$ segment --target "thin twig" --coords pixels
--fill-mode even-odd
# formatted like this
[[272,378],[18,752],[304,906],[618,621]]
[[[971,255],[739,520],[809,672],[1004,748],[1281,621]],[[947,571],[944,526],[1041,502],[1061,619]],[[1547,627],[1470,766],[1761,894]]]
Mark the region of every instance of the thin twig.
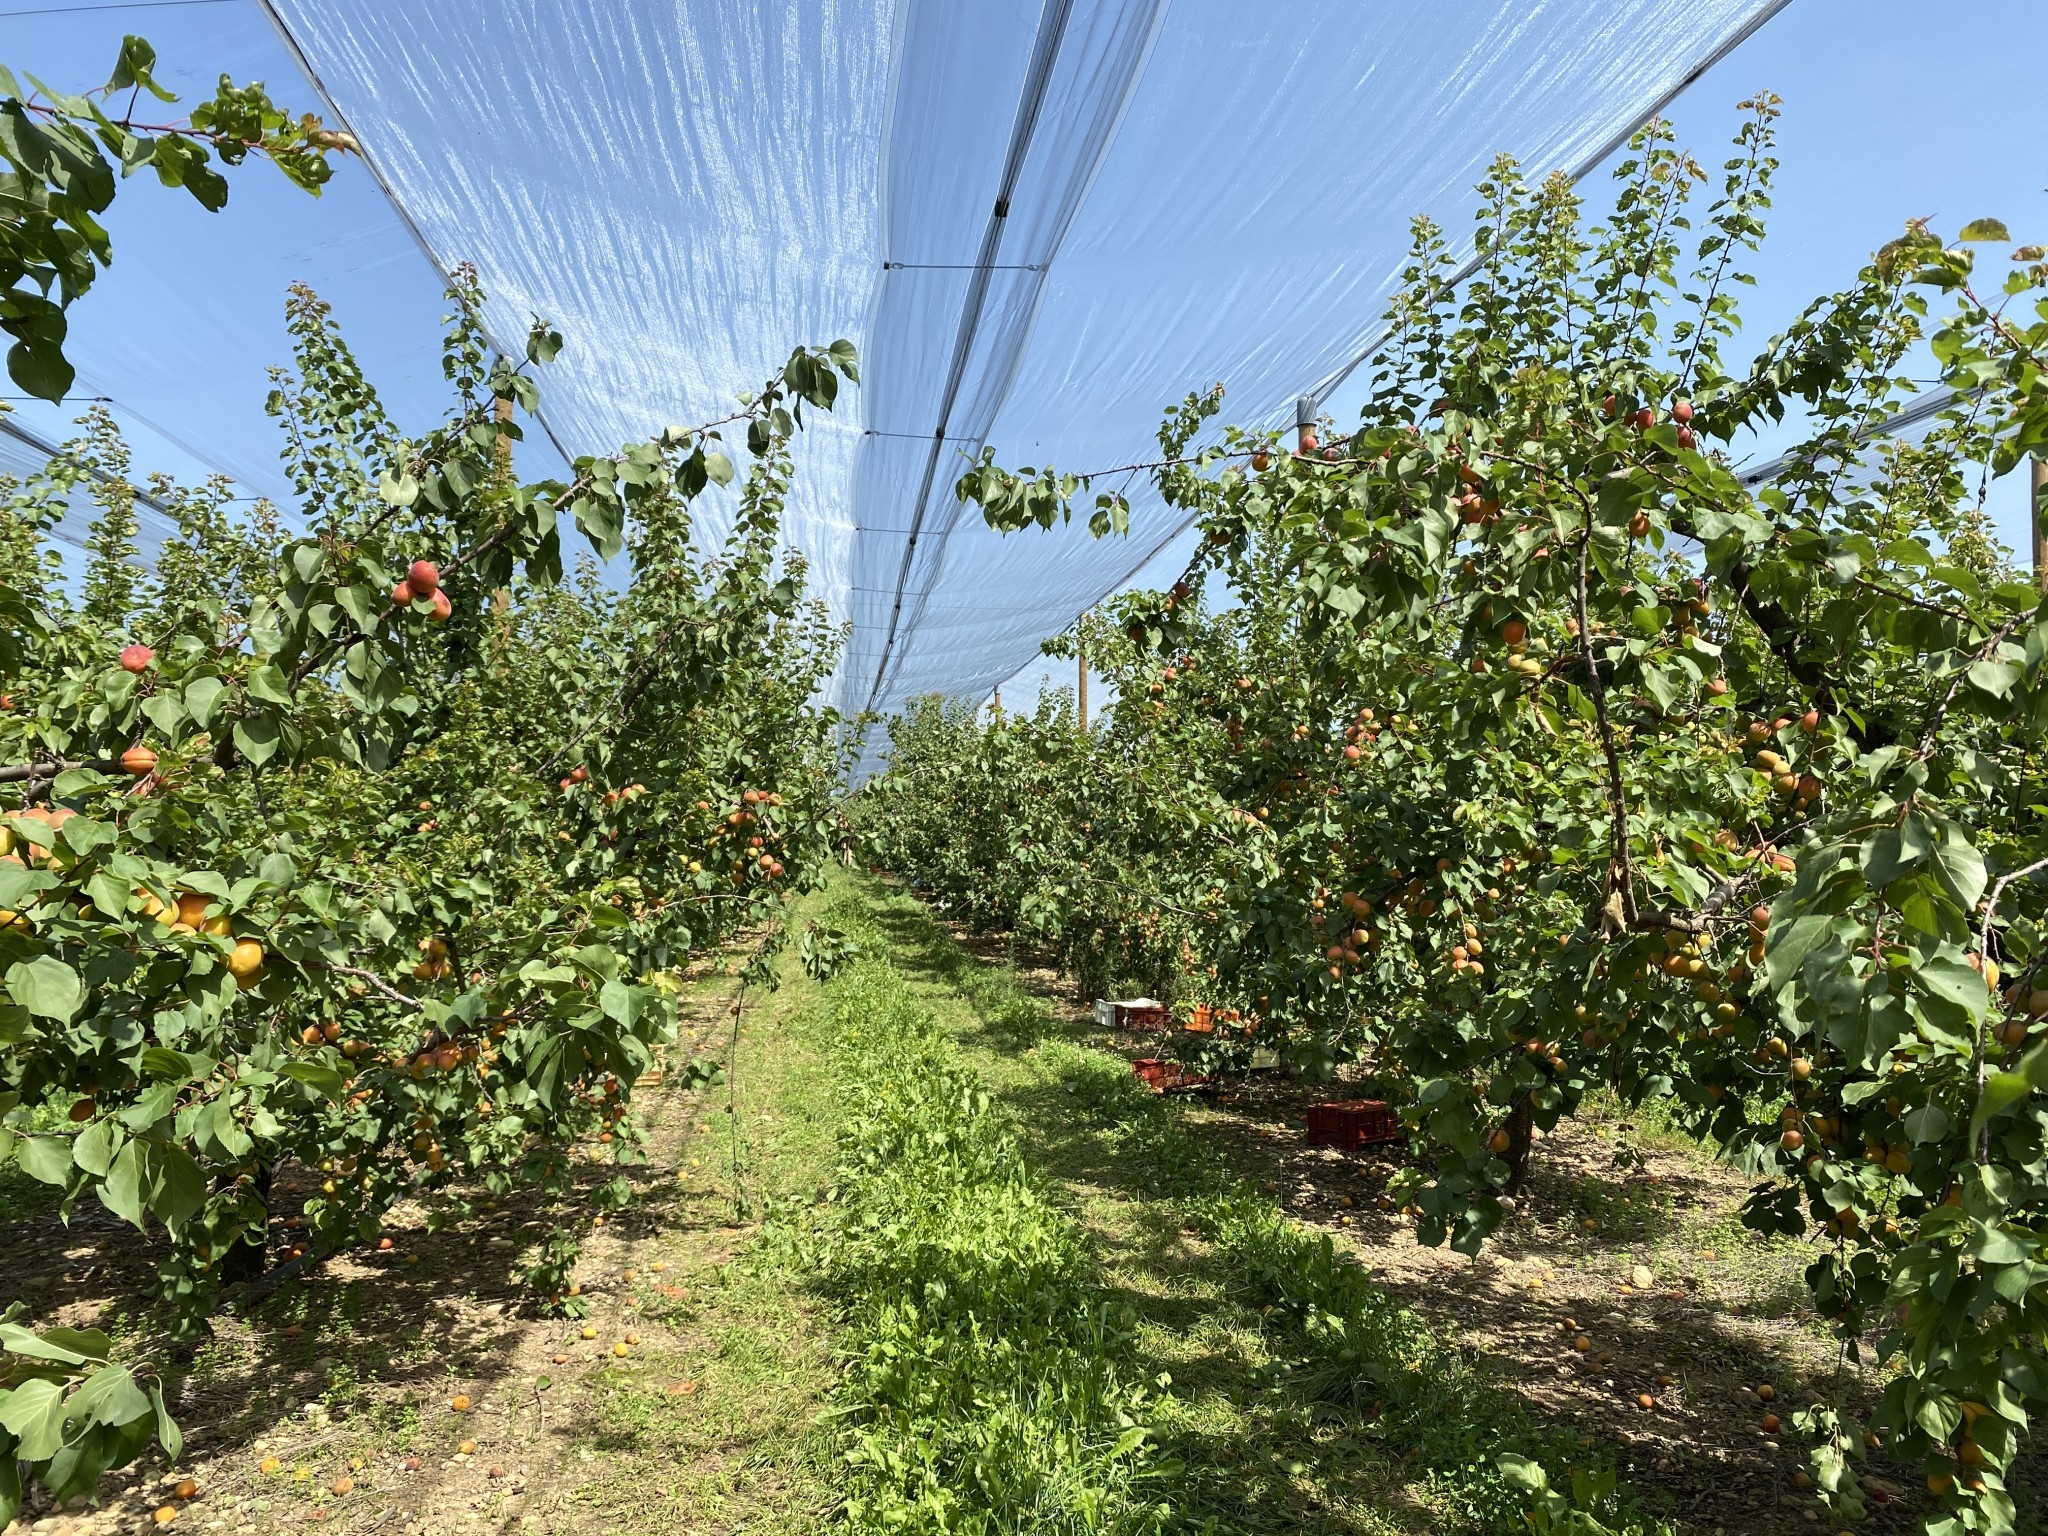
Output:
[[423,1010],[424,1005],[421,1001],[393,988],[374,973],[360,968],[321,961],[310,962],[327,971],[360,979],[371,986],[388,999],[398,1002],[416,1011]]

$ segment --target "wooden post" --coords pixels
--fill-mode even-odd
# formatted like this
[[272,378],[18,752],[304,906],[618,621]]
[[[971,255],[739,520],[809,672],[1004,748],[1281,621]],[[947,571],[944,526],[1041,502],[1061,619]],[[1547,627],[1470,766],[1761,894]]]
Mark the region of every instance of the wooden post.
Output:
[[2033,563],[2038,589],[2048,595],[2048,530],[2044,530],[2044,519],[2048,519],[2048,458],[2037,456],[2031,459],[2031,488],[2030,509]]
[[999,726],[1002,721],[1002,708],[999,686],[993,691],[992,709],[994,722]]
[[[501,436],[494,445],[495,455],[494,475],[497,489],[506,490],[514,484],[514,472],[512,458],[512,439],[508,436]],[[514,417],[514,402],[509,398],[499,398],[494,403],[494,417],[498,423],[510,423]],[[494,611],[502,613],[510,609],[510,596],[508,588],[499,588],[492,593],[492,604]]]
[[1088,729],[1088,671],[1084,643],[1077,642],[1078,672],[1078,717],[1080,730],[1085,734]]

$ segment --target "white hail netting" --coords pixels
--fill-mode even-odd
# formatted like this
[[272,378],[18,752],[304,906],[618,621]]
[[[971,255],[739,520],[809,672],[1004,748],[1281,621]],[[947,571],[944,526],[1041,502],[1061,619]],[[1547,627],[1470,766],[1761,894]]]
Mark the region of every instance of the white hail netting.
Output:
[[[303,99],[295,58],[361,139],[405,220],[380,203],[352,164],[322,209],[238,177],[234,199],[252,202],[205,298],[217,373],[242,382],[284,351],[274,321],[284,280],[302,276],[323,290],[433,324],[434,264],[478,266],[494,335],[515,349],[536,313],[559,325],[570,347],[543,375],[549,433],[572,452],[605,450],[664,426],[716,417],[799,342],[855,341],[865,384],[806,435],[786,537],[812,561],[812,589],[854,626],[835,701],[890,708],[921,692],[980,695],[1172,539],[1178,524],[1138,483],[1130,538],[1096,543],[1080,528],[999,539],[950,490],[968,456],[993,443],[1003,461],[1089,470],[1150,457],[1160,412],[1192,387],[1222,380],[1233,421],[1290,421],[1294,398],[1337,373],[1376,330],[1419,210],[1461,235],[1472,186],[1496,151],[1514,152],[1533,175],[1581,167],[1783,0],[746,0],[271,0],[151,13],[148,29],[167,59],[267,78],[282,102]],[[133,359],[171,355],[174,321],[192,318],[191,271],[136,275],[107,308],[127,333],[78,327],[88,384],[111,378],[198,456],[271,490],[267,425]],[[433,360],[415,350],[396,366],[399,405],[433,408]],[[530,474],[557,470],[539,445],[522,457]]]

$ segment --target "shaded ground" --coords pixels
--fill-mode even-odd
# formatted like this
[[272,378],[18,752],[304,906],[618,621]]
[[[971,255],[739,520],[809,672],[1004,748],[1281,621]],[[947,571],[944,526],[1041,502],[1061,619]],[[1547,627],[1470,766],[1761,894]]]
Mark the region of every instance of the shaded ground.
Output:
[[[647,1164],[617,1168],[594,1146],[587,1190],[622,1172],[636,1188],[633,1203],[610,1218],[588,1199],[557,1207],[481,1201],[470,1215],[410,1204],[392,1214],[393,1251],[345,1253],[218,1320],[171,1396],[189,1448],[175,1472],[154,1458],[103,1483],[100,1510],[27,1510],[17,1529],[70,1536],[144,1530],[178,1477],[199,1483],[172,1528],[252,1533],[304,1528],[433,1536],[473,1532],[578,1533],[811,1529],[832,1501],[814,1421],[831,1373],[811,1301],[772,1267],[740,1260],[761,1203],[818,1184],[831,1134],[803,1112],[816,1095],[815,1062],[786,1029],[792,997],[749,995],[737,1081],[690,1093],[644,1078],[634,1112],[647,1131]],[[9,1260],[0,1301],[26,1300],[32,1324],[97,1323],[131,1348],[143,1314],[131,1302],[153,1270],[151,1247],[89,1200],[65,1229],[45,1201],[0,1226]],[[557,1225],[585,1234],[575,1278],[590,1315],[579,1321],[526,1317],[513,1269]],[[735,980],[719,967],[689,992],[676,1060],[702,1047],[727,1061]],[[275,1212],[281,1222],[317,1176],[281,1170]]]
[[[1794,1407],[1839,1397],[1854,1412],[1866,1411],[1883,1384],[1873,1371],[1847,1363],[1808,1309],[1802,1271],[1815,1255],[1812,1244],[1750,1235],[1736,1216],[1749,1184],[1682,1133],[1599,1104],[1537,1147],[1530,1190],[1512,1222],[1477,1260],[1422,1246],[1383,1189],[1404,1153],[1382,1149],[1347,1154],[1307,1143],[1306,1105],[1347,1095],[1341,1083],[1312,1085],[1263,1072],[1231,1085],[1214,1101],[1182,1099],[1182,1125],[1218,1147],[1297,1219],[1315,1225],[1521,1395],[1536,1416],[1612,1453],[1628,1481],[1687,1536],[1741,1536],[1834,1531],[1809,1489],[1806,1448],[1789,1426]],[[1214,1298],[1200,1281],[1201,1241],[1145,1219],[1151,1177],[1064,1109],[1056,1075],[1015,1079],[1008,1097],[1034,1127],[1037,1145],[1089,1211],[1111,1263],[1156,1294],[1151,1311],[1167,1334],[1185,1342],[1175,1379],[1222,1363],[1200,1343],[1214,1328]],[[1127,1057],[1162,1054],[1160,1036],[1105,1033],[1069,982],[1006,939],[951,930],[955,940],[984,963],[1005,964],[1054,1011],[1057,1038]],[[1856,1528],[1877,1533],[1915,1531],[1924,1511],[1916,1473],[1875,1459],[1867,1473],[1897,1493]],[[949,963],[917,938],[923,914],[907,915],[899,902],[883,909],[902,964],[946,977]],[[1029,1048],[1033,1024],[982,1021],[997,1054]],[[2038,1484],[2038,1452],[2017,1470],[2024,1530],[2039,1529],[2027,1492]],[[1764,1415],[1775,1410],[1786,1421],[1778,1434],[1766,1433]]]

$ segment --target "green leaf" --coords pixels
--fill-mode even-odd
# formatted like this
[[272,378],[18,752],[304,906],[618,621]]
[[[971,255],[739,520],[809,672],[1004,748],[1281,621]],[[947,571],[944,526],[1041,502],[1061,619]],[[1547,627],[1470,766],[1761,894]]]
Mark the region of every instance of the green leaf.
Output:
[[1989,1008],[1990,997],[1982,976],[1961,959],[1953,956],[1936,956],[1921,963],[1914,975],[1922,990],[1932,998],[1961,1010],[1970,1023],[1981,1020]]
[[50,1135],[19,1136],[15,1148],[16,1159],[24,1172],[41,1182],[59,1187],[68,1184],[72,1166],[72,1143],[69,1137]]
[[606,982],[599,992],[599,1004],[605,1015],[629,1030],[638,1020],[643,1010],[645,998],[642,990],[615,979]]
[[378,493],[385,502],[395,507],[410,507],[418,499],[419,491],[418,483],[412,475],[403,472],[396,474],[387,469],[379,473]]
[[9,965],[5,978],[7,989],[14,1000],[34,1016],[67,1023],[77,1014],[84,1001],[84,988],[76,972],[63,962],[48,955]]
[[234,744],[252,766],[259,767],[275,755],[278,749],[279,733],[276,724],[268,718],[257,716],[238,721],[233,730]]
[[1986,888],[1987,880],[1983,858],[1964,831],[1952,822],[1943,827],[1942,841],[1934,856],[1933,870],[1949,894],[1966,913],[1973,909]]
[[0,863],[0,908],[18,910],[28,905],[37,893],[50,889],[60,883],[59,877],[49,872],[29,868],[17,863]]
[[81,1169],[95,1178],[104,1177],[109,1169],[115,1149],[115,1139],[118,1133],[116,1123],[110,1116],[95,1120],[86,1126],[73,1141],[71,1147],[71,1159]]
[[100,1200],[112,1213],[140,1229],[144,1224],[145,1208],[143,1191],[144,1177],[142,1143],[132,1140],[123,1145],[97,1190]]
[[124,1425],[150,1414],[153,1407],[127,1368],[109,1365],[94,1371],[66,1403],[67,1417],[87,1424]]
[[165,1145],[157,1148],[154,1162],[150,1209],[174,1231],[204,1208],[207,1194],[206,1178],[195,1159],[181,1146]]
[[1960,243],[2009,243],[2011,238],[2006,225],[2000,220],[1993,218],[1979,218],[1966,223],[1958,237]]
[[151,44],[141,37],[131,34],[124,37],[117,63],[105,89],[110,93],[140,87],[162,102],[172,102],[178,99],[175,94],[158,85],[153,78],[152,72],[156,61],[156,54]]
[[331,1067],[313,1061],[287,1061],[276,1069],[284,1076],[309,1087],[331,1099],[338,1100],[343,1092],[343,1079],[341,1074]]
[[19,1451],[9,1446],[0,1443],[0,1530],[4,1530],[19,1515],[23,1494],[20,1472]]
[[1970,1133],[1972,1141],[1988,1122],[1998,1114],[2025,1099],[2033,1089],[2027,1075],[2019,1072],[1995,1071],[1986,1078],[1982,1094],[1971,1122]]
[[0,1424],[19,1441],[10,1460],[43,1461],[56,1454],[63,1444],[63,1428],[66,1418],[63,1389],[59,1383],[43,1379],[33,1379],[0,1394]]
[[83,1365],[106,1360],[111,1352],[111,1344],[106,1335],[97,1329],[50,1328],[37,1333],[17,1324],[0,1323],[0,1347],[13,1354],[70,1365]]
[[216,708],[227,687],[224,681],[217,677],[202,677],[189,684],[184,690],[183,701],[185,710],[202,729],[210,725]]
[[75,370],[62,355],[61,344],[65,327],[60,315],[55,324],[55,338],[48,336],[50,326],[46,323],[10,347],[7,358],[9,376],[27,395],[54,403],[61,403],[75,381]]
[[246,678],[245,687],[249,696],[260,701],[288,707],[293,703],[285,673],[274,664],[264,663],[252,669]]
[[149,1397],[155,1413],[155,1426],[156,1438],[169,1462],[176,1463],[182,1455],[184,1438],[180,1427],[171,1416],[165,1404],[161,1381],[153,1378],[148,1387]]

